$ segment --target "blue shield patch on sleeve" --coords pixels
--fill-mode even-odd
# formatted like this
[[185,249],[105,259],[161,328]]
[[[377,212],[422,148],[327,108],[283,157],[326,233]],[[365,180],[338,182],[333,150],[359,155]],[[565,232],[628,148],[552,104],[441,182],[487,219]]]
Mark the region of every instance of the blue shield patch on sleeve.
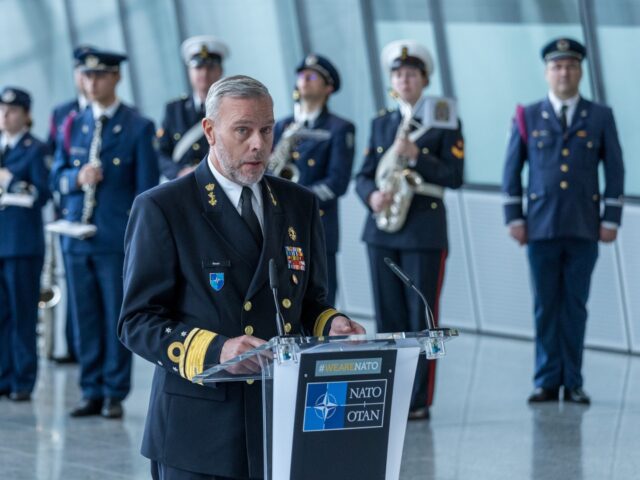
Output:
[[219,291],[223,288],[225,281],[224,277],[224,273],[210,273],[210,284],[214,291]]

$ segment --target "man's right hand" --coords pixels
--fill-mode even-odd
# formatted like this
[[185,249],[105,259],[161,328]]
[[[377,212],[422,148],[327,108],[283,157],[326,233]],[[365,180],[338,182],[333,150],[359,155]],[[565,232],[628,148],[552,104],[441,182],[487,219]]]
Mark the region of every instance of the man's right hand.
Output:
[[[258,347],[267,341],[250,335],[243,335],[243,336],[231,338],[225,342],[222,348],[220,356],[220,363],[223,363],[233,358],[254,348]],[[251,358],[239,363],[226,369],[231,373],[236,374],[254,373],[260,371],[260,362],[255,358]]]
[[89,164],[85,164],[80,170],[77,177],[77,182],[79,186],[88,185],[95,185],[99,183],[103,180],[103,173],[101,168],[93,166]]
[[523,222],[522,224],[509,225],[509,234],[517,241],[519,245],[525,245],[527,242],[527,230],[526,226]]
[[393,198],[391,193],[387,192],[383,192],[379,190],[375,190],[369,197],[369,205],[374,213],[378,213],[388,206],[392,201]]

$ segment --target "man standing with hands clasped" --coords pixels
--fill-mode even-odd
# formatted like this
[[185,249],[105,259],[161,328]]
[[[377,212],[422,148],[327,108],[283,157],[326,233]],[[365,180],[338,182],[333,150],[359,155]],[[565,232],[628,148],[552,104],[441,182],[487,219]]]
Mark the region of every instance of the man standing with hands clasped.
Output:
[[[587,56],[585,47],[573,39],[561,38],[552,41],[543,48],[542,54],[549,91],[547,98],[531,105],[517,108],[508,149],[503,179],[504,211],[510,234],[520,245],[527,245],[535,303],[536,349],[534,390],[528,399],[530,403],[557,401],[562,386],[565,401],[580,404],[590,404],[590,399],[584,390],[581,370],[587,314],[586,304],[588,299],[591,276],[598,256],[598,241],[608,243],[615,240],[621,219],[624,178],[624,167],[614,119],[611,108],[585,100],[579,93],[579,84],[582,77],[582,60]],[[526,160],[529,164],[526,216],[523,211],[521,173]],[[604,167],[605,181],[604,195],[600,193],[598,170],[601,161]]]
[[213,389],[190,382],[207,367],[226,361],[265,342],[277,334],[272,293],[269,287],[269,259],[276,260],[286,333],[296,334],[304,331],[317,335],[343,335],[364,333],[364,329],[335,310],[326,300],[327,284],[326,255],[317,198],[311,192],[291,182],[264,175],[273,141],[273,101],[265,86],[250,77],[234,76],[215,82],[206,98],[206,116],[201,123],[210,147],[209,152],[193,172],[139,196],[134,203],[125,241],[125,295],[118,333],[125,346],[156,365],[142,451],[150,459],[153,479],[262,478],[262,449],[261,386],[256,383],[219,383]]

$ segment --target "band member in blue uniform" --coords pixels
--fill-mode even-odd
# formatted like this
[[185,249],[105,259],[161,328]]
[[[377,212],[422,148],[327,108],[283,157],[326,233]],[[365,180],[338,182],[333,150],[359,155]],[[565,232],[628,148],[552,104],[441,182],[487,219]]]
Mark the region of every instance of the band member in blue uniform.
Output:
[[278,144],[286,131],[285,138],[297,131],[309,129],[327,134],[321,138],[307,138],[303,136],[295,141],[287,152],[283,152],[287,162],[295,166],[299,175],[298,183],[311,189],[320,200],[320,212],[325,232],[327,255],[329,290],[327,300],[331,305],[335,302],[337,282],[336,255],[339,249],[338,198],[345,194],[350,180],[354,153],[354,141],[355,127],[352,123],[330,112],[327,105],[329,97],[340,89],[340,78],[337,70],[329,60],[319,55],[310,54],[306,56],[297,68],[297,75],[295,96],[299,100],[295,109],[294,115],[281,120],[276,124],[274,138],[275,151],[278,152]]
[[206,118],[201,123],[211,149],[193,173],[155,188],[136,198],[126,234],[125,295],[119,326],[120,339],[133,351],[156,365],[141,454],[151,459],[153,479],[232,479],[263,478],[262,451],[261,386],[257,383],[221,383],[212,388],[192,383],[191,379],[206,367],[229,360],[277,335],[273,299],[269,284],[269,259],[276,261],[280,287],[279,293],[287,333],[340,334],[365,333],[361,326],[338,313],[326,300],[326,259],[317,197],[297,184],[273,177],[263,177],[273,142],[273,102],[264,84],[246,76],[224,78],[212,86],[206,101]]
[[[61,135],[62,128],[67,116],[76,114],[83,111],[87,107],[88,103],[84,90],[82,79],[82,65],[80,59],[83,54],[95,48],[91,46],[86,45],[77,47],[73,52],[74,66],[73,74],[75,87],[77,91],[77,97],[60,104],[55,107],[51,115],[50,122],[49,137],[47,143],[50,155],[54,156],[58,139]],[[65,326],[66,354],[60,354],[52,359],[58,363],[75,363],[77,360],[77,355],[75,351],[76,336],[74,324],[72,317],[71,305],[67,298],[66,304],[67,308],[66,322]],[[54,196],[55,210],[55,218],[59,217],[64,207],[57,196]],[[55,349],[64,352],[65,348],[63,347]],[[67,286],[70,281],[67,279]]]
[[69,292],[79,337],[77,344],[83,400],[71,413],[72,417],[102,414],[106,418],[120,418],[123,412],[121,402],[130,390],[131,354],[117,341],[116,326],[122,300],[122,278],[124,234],[134,197],[158,183],[159,174],[154,144],[154,127],[151,121],[143,117],[133,108],[122,103],[116,95],[116,86],[120,79],[120,63],[127,58],[123,55],[96,50],[81,56],[84,87],[92,106],[68,120],[63,128],[62,143],[57,150],[51,177],[52,185],[63,195],[66,211],[63,219],[76,222],[84,220],[97,226],[96,235],[83,239],[66,236],[62,243],[69,280]]
[[[598,256],[598,240],[607,243],[615,241],[621,220],[624,177],[624,167],[614,119],[611,108],[583,99],[578,91],[582,75],[582,61],[586,56],[586,48],[574,39],[560,38],[549,42],[542,50],[549,92],[546,98],[531,105],[517,108],[507,152],[503,180],[505,218],[511,235],[520,245],[527,245],[535,305],[536,346],[534,388],[528,402],[557,401],[562,386],[565,401],[588,405],[590,399],[583,389],[582,360],[587,314],[586,306],[592,273]],[[526,216],[522,205],[523,189],[520,175],[526,161],[529,165]],[[604,168],[604,192],[600,193],[598,169],[601,162]]]
[[[26,401],[30,399],[35,384],[37,369],[36,328],[40,287],[40,278],[44,255],[44,239],[41,209],[51,196],[48,186],[48,171],[45,164],[46,145],[30,134],[31,119],[30,115],[31,97],[26,91],[12,87],[5,87],[0,92],[0,396],[7,395],[13,401]],[[30,200],[29,204],[10,203],[7,196],[12,194],[22,194]]]
[[184,61],[188,68],[188,74],[192,92],[168,103],[166,107],[162,125],[157,132],[159,151],[160,169],[163,176],[170,180],[184,175],[192,171],[202,158],[208,147],[207,142],[200,125],[205,113],[204,103],[210,86],[223,76],[223,60],[230,55],[227,46],[215,37],[207,35],[190,37],[182,43],[181,50]]
[[[399,130],[404,116],[416,117],[421,110],[423,89],[427,87],[434,69],[432,57],[425,47],[411,40],[400,40],[387,44],[382,53],[382,61],[390,71],[392,88],[407,107],[405,111],[384,111],[372,123],[370,140],[363,166],[356,178],[356,191],[370,211],[362,237],[368,246],[375,312],[379,332],[419,331],[427,328],[425,309],[418,295],[402,283],[384,263],[384,258],[389,257],[409,275],[427,299],[437,326],[439,299],[448,247],[446,213],[443,201],[444,188],[459,188],[463,180],[464,145],[460,126],[452,130],[432,128],[413,142]],[[376,185],[376,171],[383,156],[391,148],[395,156],[408,158],[409,173],[421,176],[427,193],[413,196],[406,210],[406,221],[398,231],[392,232],[378,228],[375,215],[389,208],[394,198],[394,193]],[[409,419],[427,419],[433,399],[435,380],[435,362],[420,357],[411,401]]]

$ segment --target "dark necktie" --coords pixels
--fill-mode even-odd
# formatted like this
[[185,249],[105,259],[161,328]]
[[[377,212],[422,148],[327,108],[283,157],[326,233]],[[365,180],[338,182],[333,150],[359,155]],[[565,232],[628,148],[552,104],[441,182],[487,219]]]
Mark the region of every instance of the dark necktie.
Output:
[[568,126],[567,119],[567,113],[568,107],[567,105],[563,105],[561,106],[560,119],[560,123],[562,127],[563,131],[566,131]]
[[257,243],[260,248],[262,247],[263,237],[259,221],[253,208],[251,200],[252,196],[252,190],[248,187],[244,186],[242,189],[241,200],[241,216],[248,226]]

